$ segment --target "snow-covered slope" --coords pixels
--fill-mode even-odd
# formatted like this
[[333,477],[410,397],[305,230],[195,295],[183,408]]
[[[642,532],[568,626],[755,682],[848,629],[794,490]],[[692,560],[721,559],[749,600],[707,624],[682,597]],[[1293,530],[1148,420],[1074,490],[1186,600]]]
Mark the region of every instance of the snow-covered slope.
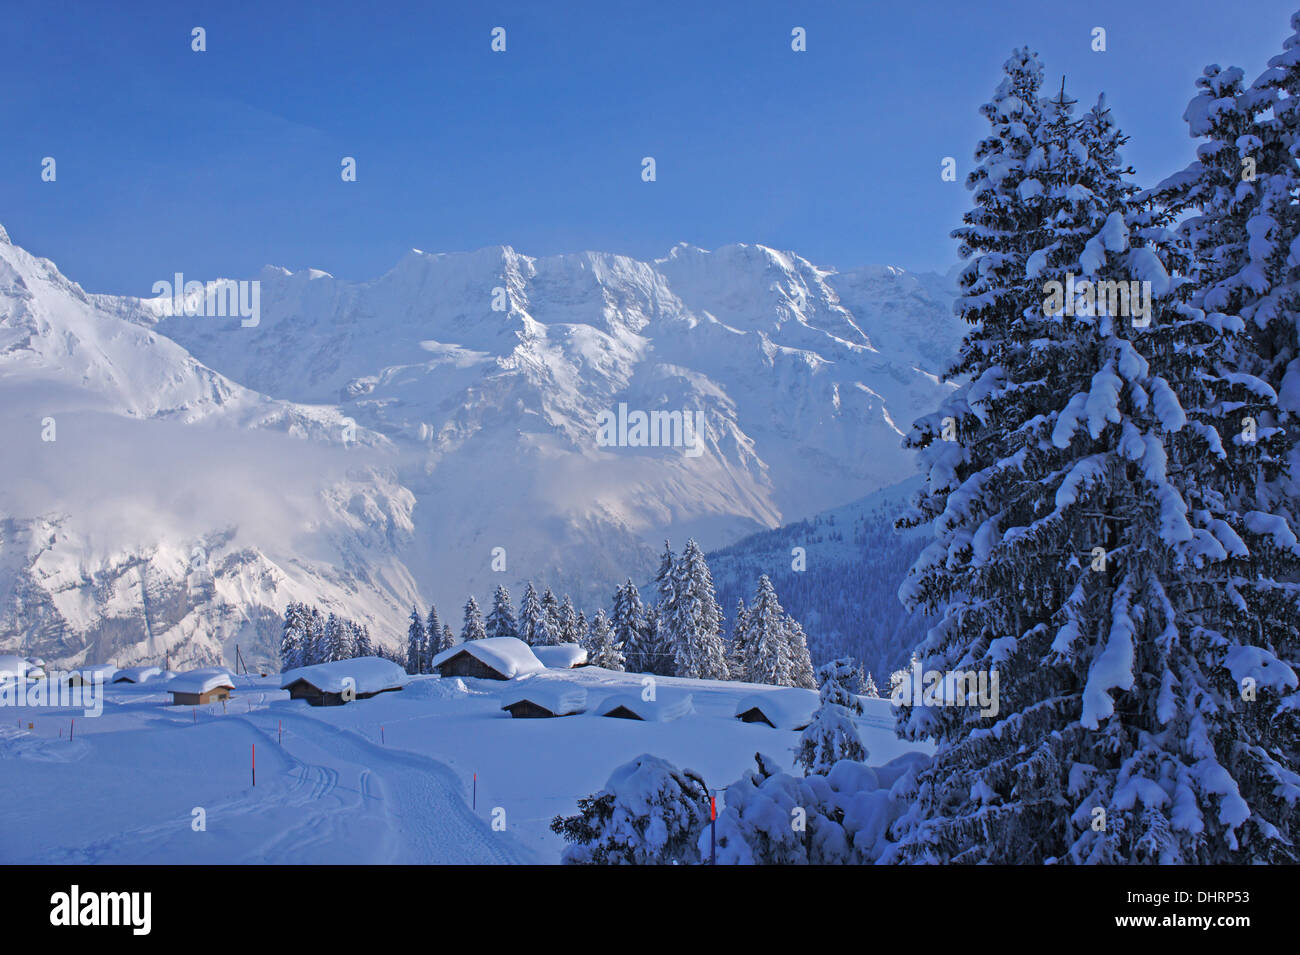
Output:
[[387,632],[399,626],[416,586],[396,554],[410,534],[414,500],[381,457],[389,442],[362,429],[356,443],[371,452],[364,463],[337,446],[344,427],[339,409],[271,400],[211,370],[165,336],[108,313],[51,264],[16,247],[0,229],[0,423],[7,447],[0,461],[0,647],[46,656],[52,663],[113,662],[119,665],[170,658],[173,665],[232,662],[236,642],[251,663],[270,659],[278,641],[278,615],[290,598],[328,603]]
[[[945,387],[935,380],[960,336],[943,279],[885,268],[835,274],[792,254],[740,244],[710,252],[681,244],[653,263],[593,252],[533,259],[504,246],[451,255],[412,251],[374,282],[346,283],[317,270],[265,269],[261,275],[261,319],[255,328],[240,327],[240,319],[170,316],[162,300],[100,299],[101,305],[179,342],[208,366],[258,392],[295,402],[334,403],[363,426],[390,439],[401,452],[401,479],[417,496],[415,545],[407,560],[430,598],[458,608],[470,590],[482,597],[497,583],[535,577],[588,602],[608,599],[611,583],[651,570],[664,535],[695,536],[711,547],[812,514],[905,478],[915,464],[899,447],[901,432],[917,414],[931,411]],[[701,410],[705,421],[704,453],[692,457],[679,448],[602,447],[597,442],[598,417],[623,403],[630,411]],[[494,547],[506,548],[507,572],[492,572]]]

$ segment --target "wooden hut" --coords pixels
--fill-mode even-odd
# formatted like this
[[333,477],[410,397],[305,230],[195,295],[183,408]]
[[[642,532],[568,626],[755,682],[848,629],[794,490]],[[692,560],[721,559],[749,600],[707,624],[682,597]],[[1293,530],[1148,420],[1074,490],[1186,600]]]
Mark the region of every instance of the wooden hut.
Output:
[[527,681],[521,690],[508,697],[502,709],[510,713],[513,718],[551,718],[582,713],[586,704],[586,692],[584,688],[556,682],[545,682],[534,679]]
[[326,706],[341,705],[355,700],[371,698],[381,693],[403,689],[408,677],[403,669],[391,661],[378,657],[361,657],[293,669],[282,675],[281,689],[289,690],[291,699],[304,699],[312,706]]
[[496,637],[464,642],[444,651],[433,658],[432,665],[442,677],[456,676],[500,680],[507,680],[543,671],[545,667],[534,654],[529,646],[516,638],[506,637]]
[[234,688],[234,682],[228,671],[221,668],[210,668],[197,670],[179,675],[168,683],[167,690],[173,695],[173,705],[198,705],[227,700]]

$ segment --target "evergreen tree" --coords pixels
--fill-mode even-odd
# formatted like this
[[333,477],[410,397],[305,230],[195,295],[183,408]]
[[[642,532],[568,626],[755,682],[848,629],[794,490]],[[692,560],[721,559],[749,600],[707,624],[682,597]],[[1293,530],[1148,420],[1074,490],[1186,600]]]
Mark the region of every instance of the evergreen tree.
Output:
[[375,645],[371,638],[367,624],[359,624],[359,631],[356,646],[357,656],[366,657],[376,655]]
[[729,677],[726,647],[721,636],[723,616],[717,602],[712,577],[702,552],[694,540],[690,538],[673,573],[673,599],[668,623],[674,675],[687,678],[725,680]]
[[469,642],[473,640],[483,639],[487,636],[481,612],[475,598],[471,595],[468,599],[464,609],[464,617],[461,642]]
[[446,644],[443,635],[444,628],[437,611],[435,605],[431,604],[425,625],[425,638],[420,659],[420,673],[433,673],[432,660],[437,654],[449,648],[450,644]]
[[563,626],[560,602],[548,586],[543,593],[541,601],[544,624],[536,631],[539,645],[556,645],[560,643]]
[[539,645],[539,629],[544,635],[546,629],[544,624],[545,612],[532,581],[528,581],[521,607],[518,626],[519,636],[523,641],[531,646]]
[[629,578],[615,593],[612,611],[612,638],[615,644],[621,647],[625,656],[624,666],[630,672],[648,672],[649,663],[646,658],[645,615],[638,590]]
[[747,670],[746,664],[748,639],[748,612],[745,606],[743,598],[738,597],[732,632],[732,637],[729,658],[729,666],[732,680],[745,681]]
[[350,644],[347,631],[347,621],[338,617],[335,613],[331,612],[325,621],[322,637],[322,646],[319,662],[325,663],[343,660],[349,658]]
[[1294,801],[1279,793],[1276,780],[1296,771],[1268,723],[1286,689],[1270,677],[1257,702],[1243,702],[1238,679],[1264,672],[1278,660],[1263,634],[1289,529],[1278,515],[1239,511],[1235,501],[1255,498],[1263,470],[1259,443],[1235,441],[1227,412],[1239,400],[1268,401],[1253,376],[1223,367],[1235,355],[1241,321],[1190,305],[1191,283],[1176,275],[1185,259],[1173,236],[1153,222],[1118,158],[1121,136],[1102,102],[1079,121],[1063,91],[1049,102],[1038,98],[1042,72],[1035,56],[1018,50],[985,114],[992,126],[968,182],[976,201],[957,234],[966,259],[958,310],[972,324],[954,372],[969,377],[936,414],[917,422],[907,442],[924,454],[929,477],[905,523],[933,521],[936,535],[899,590],[906,605],[943,614],[917,652],[926,671],[998,673],[1001,695],[992,714],[947,690],[939,706],[911,699],[900,710],[900,735],[938,739],[935,761],[918,779],[917,799],[898,827],[904,860],[975,862],[1154,862],[1295,861]]
[[518,637],[518,630],[509,592],[504,586],[498,585],[494,594],[492,610],[486,621],[486,632],[489,637]]
[[644,672],[667,675],[674,674],[674,664],[671,634],[667,622],[672,618],[676,604],[676,589],[675,570],[677,563],[669,541],[665,540],[665,546],[655,578],[656,603],[646,617],[647,625],[642,646],[638,648]]
[[457,640],[449,625],[444,624],[442,631],[442,640],[440,646],[439,652],[449,649],[457,644]]
[[313,605],[308,610],[308,635],[304,644],[303,655],[303,665],[313,665],[325,661],[326,652],[325,639],[325,619],[320,610]]
[[559,642],[569,644],[575,644],[580,642],[581,632],[578,617],[570,597],[566,594],[561,605],[558,616],[560,621],[559,634]]
[[620,671],[624,669],[625,661],[621,646],[616,640],[609,622],[602,608],[596,612],[591,624],[588,645],[588,663],[610,670]]
[[800,623],[787,614],[785,618],[786,625],[785,634],[787,645],[787,657],[790,662],[789,685],[809,689],[816,689],[815,676],[806,635]]
[[291,602],[285,607],[280,652],[281,670],[285,671],[302,666],[305,647],[309,637],[310,619],[305,605],[298,602]]
[[587,647],[590,641],[590,624],[586,616],[584,611],[578,611],[576,621],[576,632],[577,636],[575,641],[579,646]]
[[862,712],[861,704],[849,689],[854,676],[854,666],[851,660],[844,658],[826,664],[819,668],[816,675],[819,682],[819,707],[809,725],[803,730],[795,761],[804,768],[805,775],[826,775],[842,758],[865,763],[868,755],[851,715]]

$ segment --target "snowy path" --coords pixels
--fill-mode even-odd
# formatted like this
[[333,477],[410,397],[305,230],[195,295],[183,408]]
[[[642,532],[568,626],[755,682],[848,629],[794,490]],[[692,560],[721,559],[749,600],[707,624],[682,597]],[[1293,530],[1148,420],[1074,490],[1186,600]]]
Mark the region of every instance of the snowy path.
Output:
[[[424,756],[377,745],[349,731],[338,729],[313,717],[289,713],[282,716],[286,729],[283,751],[295,764],[296,789],[315,786],[308,800],[319,811],[263,848],[265,861],[310,861],[331,843],[355,847],[359,843],[347,829],[372,825],[377,834],[370,857],[334,860],[354,862],[488,864],[538,862],[509,832],[495,832],[466,806],[459,779],[443,764]],[[237,718],[256,726],[273,746],[277,730],[267,718],[256,715]],[[342,796],[340,779],[356,780]]]
[[[28,813],[40,814],[44,805],[63,805],[60,832],[44,832],[44,847],[28,842],[24,849],[11,836],[26,826],[17,818],[0,825],[0,862],[148,864],[181,859],[199,864],[294,863],[335,864],[476,864],[531,863],[542,861],[510,831],[496,832],[467,806],[463,783],[445,764],[425,756],[376,744],[314,715],[262,710],[246,715],[232,714],[192,727],[172,718],[141,714],[162,744],[151,748],[178,772],[177,783],[163,784],[136,740],[108,753],[98,751],[136,733],[93,735],[73,743],[44,740],[17,741],[31,759],[48,768],[61,765],[77,776],[45,777],[50,788],[42,797],[26,787],[21,802]],[[113,780],[145,784],[128,803],[114,802],[120,817],[137,824],[85,827],[100,815],[100,799]],[[240,762],[246,774],[251,744],[257,745],[258,785],[244,775],[242,784],[216,786],[217,776]],[[207,828],[195,832],[191,807],[203,808]],[[284,723],[283,746],[277,743],[278,720]],[[75,791],[66,784],[69,777],[80,781]]]

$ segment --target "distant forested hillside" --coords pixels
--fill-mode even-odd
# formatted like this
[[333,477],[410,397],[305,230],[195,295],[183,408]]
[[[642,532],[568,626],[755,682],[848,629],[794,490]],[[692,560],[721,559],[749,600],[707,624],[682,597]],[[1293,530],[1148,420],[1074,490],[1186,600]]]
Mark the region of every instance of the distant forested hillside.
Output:
[[[900,582],[925,543],[928,528],[900,532],[893,529],[894,520],[919,482],[912,479],[803,521],[752,535],[707,556],[729,629],[734,620],[737,598],[752,601],[758,575],[768,573],[784,608],[804,626],[815,665],[846,654],[859,661],[873,674],[882,692],[887,688],[889,673],[906,665],[912,648],[924,635],[931,618],[907,614],[896,595]],[[804,570],[796,570],[796,547],[804,547],[806,563]]]

